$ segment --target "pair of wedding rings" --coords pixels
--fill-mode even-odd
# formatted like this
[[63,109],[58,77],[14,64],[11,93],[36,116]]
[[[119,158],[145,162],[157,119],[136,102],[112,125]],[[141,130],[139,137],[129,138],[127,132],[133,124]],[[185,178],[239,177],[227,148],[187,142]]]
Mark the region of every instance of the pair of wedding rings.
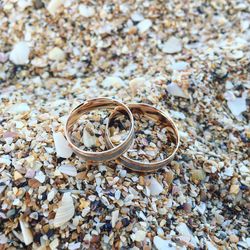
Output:
[[[71,111],[66,122],[65,133],[68,143],[76,154],[87,161],[94,162],[103,162],[117,159],[120,164],[132,170],[140,172],[153,172],[165,166],[174,158],[179,146],[179,134],[176,126],[170,117],[169,117],[163,112],[147,104],[139,103],[135,103],[126,105],[119,101],[112,99],[102,97],[104,98],[97,98],[89,100],[79,105]],[[145,162],[129,158],[125,153],[128,151],[133,144],[135,135],[134,115],[140,115],[145,117],[148,119],[161,124],[161,126],[166,128],[166,132],[174,145],[172,152],[165,159],[149,162]],[[97,152],[89,151],[81,149],[74,141],[71,135],[74,124],[84,115],[96,109],[101,109],[110,110],[111,112],[108,118],[105,131],[105,140],[108,150]],[[110,121],[119,114],[122,114],[129,119],[130,123],[129,131],[127,132],[126,137],[119,145],[114,145],[111,139],[110,132]]]

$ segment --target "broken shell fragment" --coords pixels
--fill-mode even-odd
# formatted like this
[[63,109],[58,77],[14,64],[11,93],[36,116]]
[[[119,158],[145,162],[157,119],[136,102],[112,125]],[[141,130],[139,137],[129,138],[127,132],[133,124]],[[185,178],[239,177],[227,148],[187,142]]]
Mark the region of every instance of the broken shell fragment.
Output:
[[23,240],[26,246],[32,243],[33,241],[33,236],[28,224],[22,220],[19,221],[20,224]]
[[58,209],[57,209],[55,218],[53,223],[55,227],[59,227],[66,223],[67,222],[74,216],[75,210],[74,206],[73,199],[71,196],[70,192],[66,192],[68,193],[64,193],[60,204]]

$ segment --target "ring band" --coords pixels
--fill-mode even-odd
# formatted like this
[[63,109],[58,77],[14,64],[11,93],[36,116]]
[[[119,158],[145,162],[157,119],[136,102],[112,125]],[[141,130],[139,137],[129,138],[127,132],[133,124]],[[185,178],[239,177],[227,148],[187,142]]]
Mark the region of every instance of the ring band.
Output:
[[[131,104],[127,105],[133,114],[140,114],[148,118],[157,122],[159,122],[164,125],[166,125],[165,127],[167,128],[167,132],[171,134],[171,139],[174,140],[175,146],[173,151],[170,156],[163,160],[149,163],[142,162],[137,160],[134,160],[124,155],[120,156],[118,160],[119,163],[128,168],[134,171],[141,172],[152,172],[157,170],[167,165],[174,157],[177,151],[179,146],[180,140],[179,134],[176,126],[172,119],[169,117],[163,112],[147,104],[140,103],[138,104]],[[114,147],[113,143],[111,141],[110,137],[107,137],[107,141],[108,145],[110,148]],[[110,116],[110,120],[115,114],[113,113]]]
[[[74,152],[79,156],[83,158],[88,161],[108,161],[117,158],[127,151],[130,147],[133,142],[134,132],[134,121],[132,113],[128,107],[124,104],[116,100],[108,98],[102,97],[104,98],[97,98],[89,100],[79,105],[72,110],[66,122],[65,129],[65,135],[69,144]],[[123,113],[125,112],[128,116],[130,120],[131,125],[127,136],[125,140],[118,145],[108,149],[108,150],[100,152],[95,152],[82,150],[74,144],[70,135],[73,126],[79,119],[82,115],[90,111],[97,109],[104,109],[114,109],[114,113],[118,111]],[[105,134],[105,138],[109,138],[109,132],[108,128],[109,124],[109,119],[106,126]]]

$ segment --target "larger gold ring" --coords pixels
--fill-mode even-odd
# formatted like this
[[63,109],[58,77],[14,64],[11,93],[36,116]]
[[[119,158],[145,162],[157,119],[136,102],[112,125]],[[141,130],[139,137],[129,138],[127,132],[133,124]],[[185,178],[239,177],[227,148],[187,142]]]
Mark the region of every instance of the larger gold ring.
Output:
[[[120,102],[116,100],[108,98],[102,97],[104,98],[97,98],[89,100],[81,104],[72,110],[66,122],[65,129],[65,135],[69,144],[75,153],[81,157],[88,161],[108,161],[117,158],[129,149],[133,141],[134,133],[134,121],[133,116],[130,110],[127,106]],[[125,140],[121,142],[118,146],[113,147],[105,151],[99,152],[95,152],[82,150],[77,146],[73,142],[70,133],[74,124],[79,120],[82,115],[86,113],[96,109],[114,109],[115,112],[119,112],[124,113],[129,117],[131,125]],[[109,139],[109,131],[106,127],[106,133],[105,137]],[[108,127],[109,121],[106,126]]]
[[[170,133],[171,137],[175,145],[174,149],[170,155],[167,158],[160,161],[154,161],[149,163],[141,162],[143,161],[134,160],[124,155],[120,156],[118,162],[124,166],[132,170],[139,172],[151,172],[156,171],[161,168],[167,165],[174,157],[178,149],[180,141],[178,130],[173,120],[169,117],[163,112],[147,104],[140,103],[138,104],[129,104],[128,106],[133,114],[140,114],[150,119],[160,123],[163,126],[167,128],[167,132]],[[114,145],[109,137],[106,138],[107,142],[110,148],[114,147]],[[113,113],[110,115],[110,119],[117,114]]]

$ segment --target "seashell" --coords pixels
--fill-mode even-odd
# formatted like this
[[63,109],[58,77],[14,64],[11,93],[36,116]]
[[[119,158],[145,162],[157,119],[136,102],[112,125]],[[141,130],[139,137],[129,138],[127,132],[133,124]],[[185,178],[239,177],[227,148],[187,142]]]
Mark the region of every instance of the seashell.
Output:
[[26,173],[25,176],[27,178],[33,178],[35,175],[35,170],[29,168]]
[[49,59],[55,61],[63,61],[65,58],[65,54],[63,50],[57,47],[54,47],[53,49],[49,51],[48,56]]
[[14,64],[19,65],[24,65],[28,63],[29,59],[29,55],[30,51],[29,47],[27,43],[23,41],[22,41],[15,44],[13,49],[10,53],[10,57],[9,58]]
[[234,172],[234,168],[233,167],[229,167],[225,169],[224,174],[225,175],[229,177],[233,176]]
[[83,141],[84,145],[88,148],[90,148],[94,146],[96,146],[96,144],[97,138],[89,133],[87,128],[85,126],[83,133]]
[[230,194],[238,195],[237,194],[239,193],[240,189],[239,185],[235,184],[232,184],[230,188]]
[[55,250],[58,249],[59,243],[59,242],[58,238],[55,238],[49,245],[49,246],[51,250]]
[[124,85],[124,82],[121,78],[113,76],[114,77],[107,77],[102,83],[102,84],[105,88],[114,87],[118,88]]
[[64,2],[64,0],[51,0],[48,5],[47,10],[48,10],[50,14],[54,16],[59,8],[61,7],[59,6],[62,6]]
[[191,170],[191,177],[192,181],[201,181],[205,179],[206,175],[203,169],[193,169],[195,170]]
[[63,165],[58,168],[58,169],[60,172],[69,176],[75,176],[77,175],[77,171],[75,167],[70,165]]
[[134,236],[134,239],[135,241],[140,242],[144,240],[146,236],[146,232],[142,230],[138,230],[138,232],[137,230]]
[[141,88],[145,87],[145,79],[141,77],[137,77],[139,78],[135,78],[129,82],[130,89],[133,97],[138,93],[138,90],[143,89]]
[[3,156],[1,156],[0,159],[0,164],[4,164],[5,165],[10,166],[12,161],[8,158],[10,157],[5,155]]
[[150,29],[150,28],[152,25],[152,21],[149,19],[145,19],[141,21],[137,26],[137,27],[139,31],[139,33],[143,33]]
[[131,16],[131,19],[135,22],[139,22],[143,20],[144,18],[142,14],[138,12],[133,12]]
[[112,142],[116,144],[121,142],[122,135],[120,134],[116,134],[118,135],[115,135],[110,138]]
[[41,183],[44,183],[46,178],[46,177],[42,171],[40,171],[36,173],[35,178],[37,180]]
[[12,106],[8,109],[8,112],[12,114],[17,114],[30,111],[30,109],[28,105],[29,104],[23,103],[18,103],[20,104],[16,104]]
[[53,136],[55,144],[56,152],[58,157],[67,158],[68,158],[72,155],[73,151],[72,150],[69,146],[67,141],[61,132],[56,133],[55,131],[53,134]]
[[212,160],[210,160],[206,161],[203,165],[203,168],[205,172],[210,173],[215,173],[218,169],[219,168],[217,162],[216,162]]
[[8,131],[3,133],[3,138],[6,138],[4,139],[9,138],[18,138],[19,136],[19,134],[15,132]]
[[0,63],[5,63],[8,59],[8,55],[4,53],[1,53],[0,51]]
[[246,92],[242,94],[242,97],[238,97],[236,98],[232,92],[228,92],[224,95],[227,100],[227,103],[228,107],[234,116],[238,116],[243,112],[247,110],[247,106],[246,102],[247,96]]
[[148,187],[150,191],[150,193],[152,196],[156,196],[160,194],[163,190],[163,188],[161,184],[153,177],[149,178],[151,179],[148,178],[150,183]]
[[167,171],[169,172],[166,172],[164,176],[166,180],[168,185],[171,185],[173,182],[174,177],[174,173],[171,171]]
[[20,225],[23,238],[23,243],[24,241],[25,245],[28,245],[32,243],[33,241],[33,236],[28,224],[22,220],[19,221]]
[[196,236],[195,238],[192,232],[185,223],[182,222],[176,227],[176,231],[181,235],[179,236],[185,236],[186,239],[187,237],[187,241],[191,243],[196,247],[197,247],[197,243],[199,243],[198,239],[197,238]]
[[174,119],[179,119],[184,120],[186,117],[184,113],[183,115],[183,113],[178,111],[170,110],[171,117],[176,118]]
[[53,187],[49,193],[48,192],[47,199],[49,202],[53,200],[57,192],[58,191],[54,188]]
[[174,250],[176,249],[176,245],[173,241],[169,240],[165,240],[158,236],[155,236],[153,241],[154,245],[155,246],[157,250]]
[[187,94],[175,83],[169,83],[171,84],[167,85],[167,90],[169,94],[177,97],[189,98]]
[[66,193],[64,193],[62,198],[61,203],[58,209],[57,209],[55,217],[53,222],[55,227],[59,227],[66,223],[67,222],[74,216],[75,210],[73,200],[70,193],[68,192]]
[[93,16],[95,13],[95,9],[93,7],[85,5],[86,4],[80,4],[79,7],[79,11],[80,15],[87,18]]
[[30,0],[19,0],[18,3],[19,10],[22,11],[26,9],[27,7],[32,6],[32,1]]
[[17,171],[14,171],[14,179],[15,181],[23,178],[23,175]]
[[189,66],[190,65],[186,62],[182,61],[178,61],[178,62],[171,63],[173,64],[170,66],[172,70],[182,71],[187,69]]
[[172,37],[169,38],[164,44],[160,46],[160,48],[164,53],[171,54],[177,53],[181,51],[182,49],[182,44],[181,40],[177,38],[172,36]]
[[112,212],[112,216],[111,223],[113,228],[114,228],[118,219],[119,215],[119,210],[116,210]]

